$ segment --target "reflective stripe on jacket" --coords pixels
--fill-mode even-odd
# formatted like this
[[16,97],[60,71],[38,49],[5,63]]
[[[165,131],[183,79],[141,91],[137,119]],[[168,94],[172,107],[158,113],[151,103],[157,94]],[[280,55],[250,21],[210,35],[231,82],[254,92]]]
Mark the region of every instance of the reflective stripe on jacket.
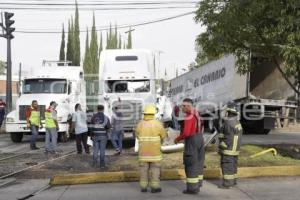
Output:
[[229,118],[228,120],[224,120],[222,129],[221,130],[222,132],[219,138],[220,140],[220,146],[219,144],[220,152],[224,155],[235,156],[239,155],[239,149],[240,151],[242,132],[243,132],[242,127],[238,120],[239,119]]
[[163,126],[159,121],[152,119],[150,120],[143,120],[137,125],[136,132],[136,136],[139,141],[139,161],[144,162],[157,162],[162,160],[161,146],[161,142],[166,136],[166,132]]

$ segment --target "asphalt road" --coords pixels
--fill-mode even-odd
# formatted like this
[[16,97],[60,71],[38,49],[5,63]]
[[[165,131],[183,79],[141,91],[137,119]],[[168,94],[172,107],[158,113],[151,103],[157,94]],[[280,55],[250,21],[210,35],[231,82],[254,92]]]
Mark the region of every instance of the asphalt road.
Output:
[[277,144],[291,144],[300,145],[300,132],[298,133],[281,133],[274,131],[267,135],[243,135],[243,136],[242,140],[243,144],[253,144],[260,145],[264,144],[268,145]]
[[[300,145],[300,132],[298,133],[279,133],[274,131],[267,135],[243,135],[243,141],[242,139],[243,144],[264,144],[268,145],[277,144],[291,144]],[[3,153],[14,153],[23,152],[29,150],[29,142],[30,136],[28,135],[24,136],[22,143],[13,143],[10,139],[10,135],[8,134],[0,134],[0,154]],[[76,141],[72,140],[70,142],[64,143],[60,143],[60,147],[63,151],[75,148],[75,142]],[[42,147],[44,146],[44,136],[40,134],[37,144],[37,146]],[[133,146],[131,145],[126,145],[129,146]]]
[[[186,185],[181,181],[162,181],[162,187],[163,191],[159,194],[144,193],[140,193],[138,183],[136,182],[124,183],[102,184],[77,185],[69,186],[52,187],[38,193],[27,199],[32,200],[96,200],[137,200],[141,199],[146,200],[157,200],[161,199],[170,200],[191,200],[195,199],[216,200],[225,200],[223,199],[237,200],[299,200],[300,193],[299,189],[300,181],[300,177],[293,177],[285,178],[282,177],[278,178],[267,178],[245,179],[240,180],[238,186],[234,188],[226,190],[219,189],[217,185],[220,181],[205,181],[203,187],[198,195],[183,195],[182,191]],[[47,185],[48,180],[20,180],[6,187],[0,188],[0,200],[10,200],[21,199],[31,193]]]

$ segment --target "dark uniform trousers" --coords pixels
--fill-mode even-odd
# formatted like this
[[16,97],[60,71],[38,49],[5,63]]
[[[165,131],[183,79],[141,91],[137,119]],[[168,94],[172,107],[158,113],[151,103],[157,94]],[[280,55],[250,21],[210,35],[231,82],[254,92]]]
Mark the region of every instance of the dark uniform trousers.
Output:
[[204,143],[203,134],[199,133],[195,135],[185,139],[185,144],[183,158],[183,163],[185,167],[187,190],[192,191],[197,191],[202,186],[203,178],[203,169],[204,165],[205,155]]
[[225,121],[225,125],[223,129],[223,133],[221,133],[219,137],[220,141],[219,148],[220,148],[221,160],[221,165],[223,177],[223,185],[226,186],[232,186],[236,184],[237,177],[238,161],[238,157],[241,143],[242,131],[241,125],[237,122],[230,122],[226,123]]

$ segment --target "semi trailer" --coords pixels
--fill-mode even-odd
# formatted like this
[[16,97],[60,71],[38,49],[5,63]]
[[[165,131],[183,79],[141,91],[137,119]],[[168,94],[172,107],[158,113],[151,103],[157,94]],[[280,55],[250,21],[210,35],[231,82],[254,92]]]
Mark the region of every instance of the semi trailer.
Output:
[[[217,118],[219,108],[229,102],[234,101],[238,106],[240,116],[240,120],[245,133],[268,134],[275,126],[275,122],[280,123],[280,120],[292,120],[295,116],[297,105],[295,101],[290,101],[289,98],[293,98],[294,94],[288,87],[283,78],[280,74],[276,73],[276,65],[266,58],[256,57],[251,58],[252,71],[245,74],[240,74],[237,72],[236,59],[235,55],[228,55],[216,60],[212,61],[204,65],[194,69],[180,76],[170,80],[169,88],[167,94],[172,106],[180,104],[184,98],[188,97],[193,99],[196,106],[205,120],[205,124],[211,128],[213,119]],[[165,115],[164,122],[170,122],[172,118],[171,114]]]

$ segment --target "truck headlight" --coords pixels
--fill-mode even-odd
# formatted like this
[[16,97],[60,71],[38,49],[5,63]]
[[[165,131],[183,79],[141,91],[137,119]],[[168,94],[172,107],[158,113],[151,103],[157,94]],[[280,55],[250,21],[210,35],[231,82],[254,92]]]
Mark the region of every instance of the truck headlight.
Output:
[[10,123],[14,122],[14,118],[9,117],[5,120]]

